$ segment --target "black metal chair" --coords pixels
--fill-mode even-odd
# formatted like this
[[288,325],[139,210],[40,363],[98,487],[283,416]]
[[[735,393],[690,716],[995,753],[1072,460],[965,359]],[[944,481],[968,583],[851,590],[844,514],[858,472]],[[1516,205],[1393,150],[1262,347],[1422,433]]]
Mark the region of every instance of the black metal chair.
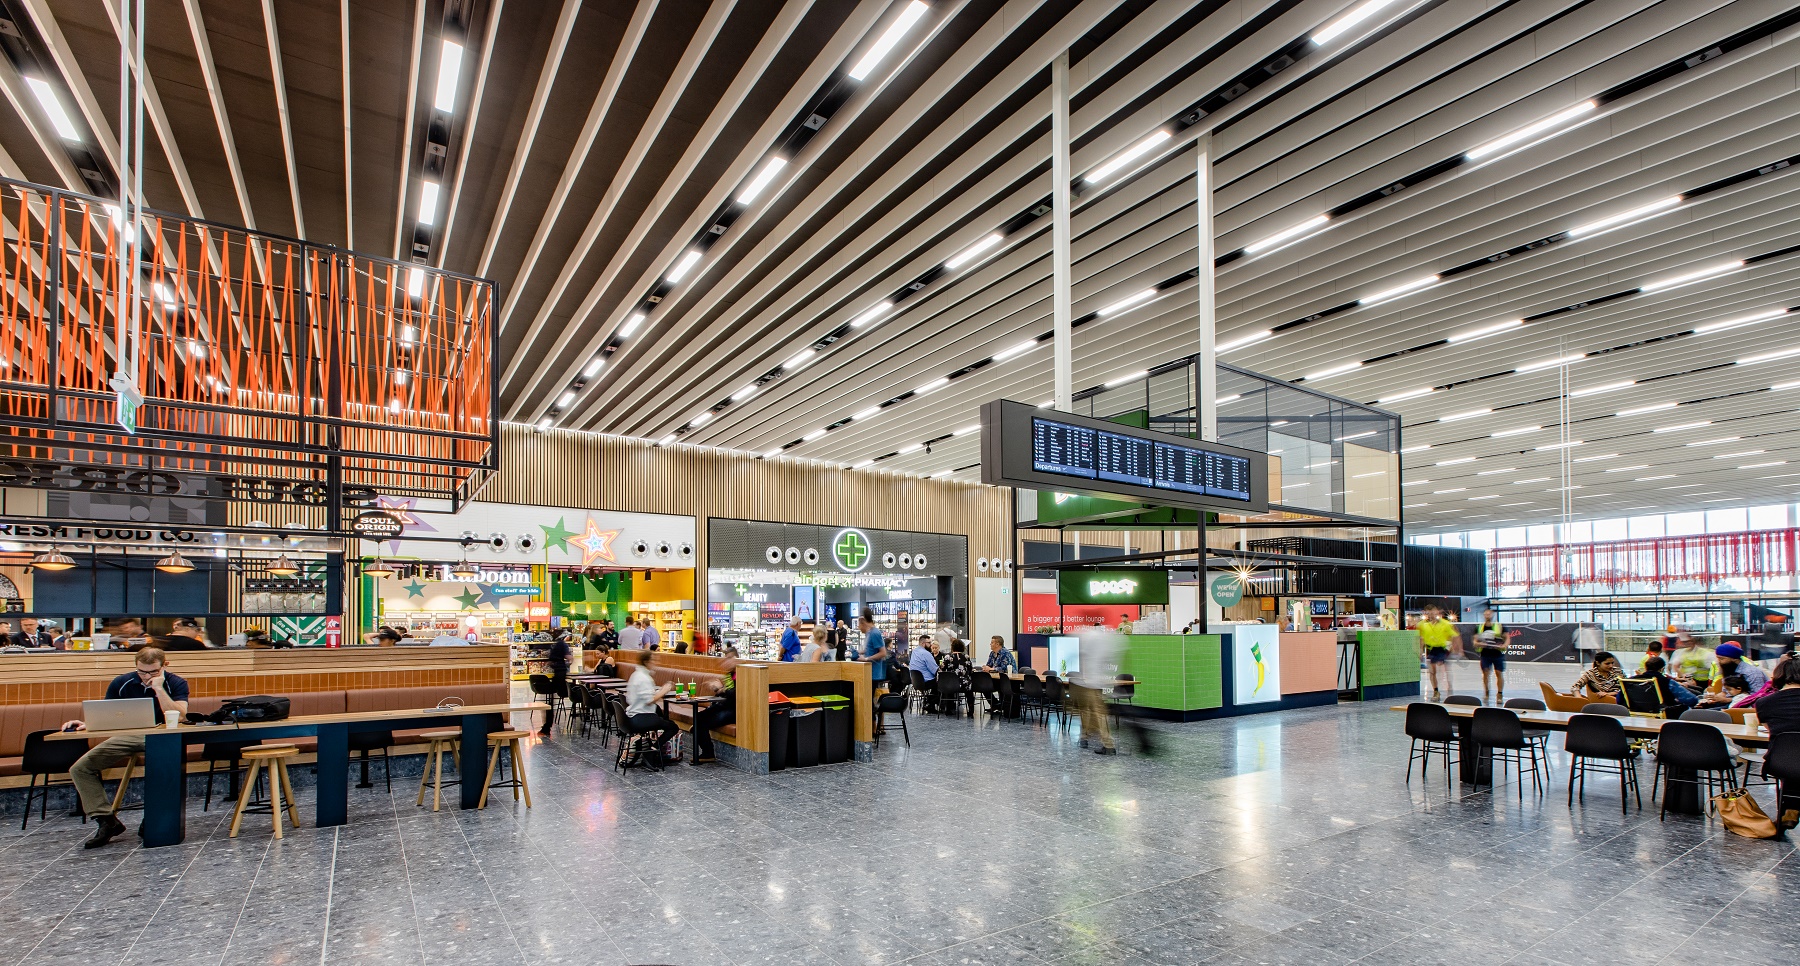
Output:
[[990,714],[1001,714],[1000,687],[996,674],[977,671],[971,676],[971,687],[974,695],[980,697],[985,703]]
[[1633,716],[1654,717],[1668,717],[1679,714],[1683,707],[1663,689],[1661,681],[1654,677],[1626,678],[1620,681],[1620,702]]
[[[1502,707],[1518,711],[1548,711],[1547,705],[1541,699],[1524,697],[1506,699]],[[1548,750],[1549,730],[1528,728],[1524,731],[1528,739],[1543,743],[1546,772],[1552,772]]]
[[879,695],[875,702],[876,729],[875,738],[877,748],[886,723],[886,715],[898,715],[904,742],[910,747],[910,738],[905,721],[908,702],[906,695],[890,693]]
[[1789,810],[1800,810],[1800,732],[1784,732],[1773,735],[1764,757],[1762,774],[1777,783],[1776,813],[1774,817],[1779,830],[1788,827],[1784,821]]
[[1706,708],[1694,708],[1686,710],[1679,716],[1679,720],[1728,724],[1736,723],[1730,714],[1722,710]]
[[[1663,782],[1665,769],[1670,773],[1666,781],[1681,784],[1691,784],[1699,788],[1709,804],[1715,792],[1721,794],[1732,788],[1736,775],[1736,764],[1723,733],[1711,724],[1677,720],[1663,725],[1658,736],[1656,757],[1657,763],[1653,801]],[[1664,794],[1659,819],[1667,815],[1668,800]],[[1675,770],[1694,772],[1695,778],[1676,777]]]
[[1622,705],[1616,703],[1602,702],[1584,704],[1580,713],[1616,717],[1632,717],[1631,711]]
[[348,747],[353,758],[360,766],[358,788],[373,788],[369,775],[369,761],[378,759],[383,764],[385,789],[392,794],[390,749],[395,743],[394,733],[390,730],[367,732],[352,732],[348,737]]
[[999,692],[1000,712],[1003,716],[1018,716],[1021,703],[1021,697],[1018,683],[1005,674],[996,675],[996,684]]
[[1051,677],[1044,682],[1043,713],[1047,726],[1051,715],[1061,715],[1065,726],[1069,718],[1068,697],[1068,687],[1061,678]]
[[1443,699],[1443,704],[1448,705],[1471,706],[1479,707],[1483,705],[1482,700],[1472,695],[1450,694]]
[[533,696],[546,702],[549,706],[545,721],[545,730],[552,726],[559,708],[559,692],[552,678],[546,675],[538,674],[531,674],[528,679],[529,687]]
[[1482,754],[1490,759],[1489,780],[1490,791],[1494,788],[1494,768],[1505,761],[1514,764],[1514,774],[1519,786],[1519,798],[1523,799],[1523,773],[1528,758],[1535,792],[1542,795],[1542,779],[1540,771],[1540,756],[1541,744],[1527,738],[1517,713],[1508,709],[1479,707],[1472,713],[1471,736]]
[[1028,670],[1019,683],[1019,692],[1022,709],[1028,715],[1033,712],[1041,711],[1044,705],[1046,686],[1044,680]]
[[919,709],[916,713],[923,713],[929,703],[935,706],[935,694],[924,678],[921,671],[914,669],[908,669],[908,675],[909,685],[906,691],[910,699],[915,700]]
[[[20,771],[31,776],[21,827],[22,831],[26,829],[33,799],[37,798],[40,810],[40,822],[46,820],[49,791],[53,785],[71,785],[73,780],[53,781],[55,775],[67,776],[73,764],[90,749],[86,742],[71,740],[51,742],[45,739],[56,730],[42,730],[28,734],[23,747]],[[44,780],[41,786],[37,783],[40,777]]]
[[1569,718],[1564,747],[1571,757],[1569,804],[1573,806],[1578,782],[1584,800],[1586,773],[1592,767],[1607,773],[1618,773],[1621,781],[1621,811],[1626,811],[1626,793],[1631,792],[1641,810],[1641,796],[1635,764],[1635,753],[1621,723],[1614,716],[1578,714]]
[[1442,754],[1447,789],[1452,787],[1451,755],[1458,742],[1455,724],[1447,709],[1438,704],[1420,701],[1408,704],[1405,722],[1405,733],[1412,741],[1405,781],[1409,784],[1413,761],[1421,761],[1421,779],[1427,775],[1429,758],[1433,753]]
[[593,714],[592,693],[583,685],[578,682],[569,682],[567,689],[569,704],[567,723],[572,730],[578,724],[581,730],[581,736],[585,738],[590,736],[593,722]]
[[[940,715],[953,714],[958,717],[962,717],[962,705],[965,692],[956,676],[948,673],[940,673],[932,683],[936,694],[936,710]],[[972,701],[970,715],[973,716]]]
[[1136,680],[1134,675],[1125,673],[1118,674],[1119,680],[1114,684],[1111,694],[1112,703],[1130,705],[1134,702]]

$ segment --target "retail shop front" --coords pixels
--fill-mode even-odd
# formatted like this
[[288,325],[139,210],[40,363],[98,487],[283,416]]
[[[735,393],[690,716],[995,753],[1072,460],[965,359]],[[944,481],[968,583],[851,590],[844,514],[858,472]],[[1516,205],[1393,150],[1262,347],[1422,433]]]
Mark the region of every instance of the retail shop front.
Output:
[[851,627],[864,608],[874,611],[876,623],[890,639],[934,633],[941,621],[967,628],[968,544],[967,536],[853,527],[837,527],[714,518],[708,520],[707,621],[710,635],[737,648],[742,656],[760,661],[777,659],[780,634],[794,616],[809,625],[842,622]]
[[400,520],[400,531],[388,539],[362,541],[363,631],[391,625],[417,638],[433,639],[446,634],[491,643],[511,643],[516,647],[515,672],[520,675],[543,670],[532,665],[533,645],[548,644],[551,630],[567,625],[583,638],[590,622],[608,619],[618,628],[628,621],[650,621],[666,650],[696,642],[694,521],[692,517],[474,501],[454,516],[401,508],[389,511]]

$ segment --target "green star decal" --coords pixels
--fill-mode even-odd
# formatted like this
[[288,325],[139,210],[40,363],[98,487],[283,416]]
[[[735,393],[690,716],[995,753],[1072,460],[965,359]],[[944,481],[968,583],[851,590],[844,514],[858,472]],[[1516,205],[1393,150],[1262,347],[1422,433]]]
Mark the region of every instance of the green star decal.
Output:
[[401,586],[408,592],[409,597],[422,597],[425,585],[414,578],[411,582]]
[[560,517],[553,526],[539,525],[545,536],[546,549],[559,546],[566,548],[568,538],[579,534],[581,531],[567,529],[564,525],[566,518]]
[[462,606],[462,609],[471,610],[476,609],[481,597],[480,593],[476,590],[471,588],[465,587],[465,592],[460,595],[455,595],[453,599],[457,600]]

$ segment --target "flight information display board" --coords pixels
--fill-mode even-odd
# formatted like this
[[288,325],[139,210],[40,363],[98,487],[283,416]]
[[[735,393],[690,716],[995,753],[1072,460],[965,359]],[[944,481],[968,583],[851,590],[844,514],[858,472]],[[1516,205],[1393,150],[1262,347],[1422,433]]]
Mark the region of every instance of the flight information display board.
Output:
[[[1056,413],[1009,401],[997,401],[983,406],[983,481],[1007,485],[1054,488],[1061,480],[1072,489],[1132,496],[1158,504],[1258,511],[1267,507],[1265,454],[1176,435],[1145,430],[1093,418]],[[1023,464],[1025,444],[1029,444],[1029,464]]]

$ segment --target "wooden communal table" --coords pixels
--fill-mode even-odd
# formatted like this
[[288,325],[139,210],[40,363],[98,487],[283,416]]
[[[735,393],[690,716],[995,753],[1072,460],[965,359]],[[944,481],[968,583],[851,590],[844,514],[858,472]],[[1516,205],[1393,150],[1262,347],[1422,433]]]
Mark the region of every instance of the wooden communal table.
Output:
[[[1465,723],[1472,720],[1476,705],[1443,705],[1458,726],[1460,778],[1464,783],[1477,784],[1489,781],[1488,770],[1492,765],[1481,756]],[[1671,810],[1691,814],[1703,814],[1706,808],[1692,782],[1693,774],[1674,775],[1674,770],[1665,768],[1663,795]],[[1520,709],[1504,709],[1514,711],[1527,729],[1566,731],[1569,720],[1581,712],[1540,711]],[[1770,741],[1768,733],[1759,727],[1711,722],[1698,722],[1718,729],[1731,741],[1741,746],[1766,747]],[[1671,719],[1633,716],[1616,718],[1630,737],[1655,738]],[[1407,705],[1393,705],[1390,710],[1405,712]],[[1670,782],[1676,776],[1687,781]]]
[[[439,726],[452,721],[459,722],[462,731],[459,770],[465,778],[486,773],[487,735],[506,726],[499,718],[509,713],[547,710],[545,703],[477,705],[438,709],[396,710],[289,717],[278,721],[52,733],[48,740],[85,740],[137,735],[145,738],[143,842],[147,848],[181,844],[186,833],[186,745],[228,741],[265,740],[307,736],[317,736],[316,826],[340,826],[347,822],[349,734]],[[460,785],[462,809],[477,808],[482,788],[478,781],[466,780]]]

